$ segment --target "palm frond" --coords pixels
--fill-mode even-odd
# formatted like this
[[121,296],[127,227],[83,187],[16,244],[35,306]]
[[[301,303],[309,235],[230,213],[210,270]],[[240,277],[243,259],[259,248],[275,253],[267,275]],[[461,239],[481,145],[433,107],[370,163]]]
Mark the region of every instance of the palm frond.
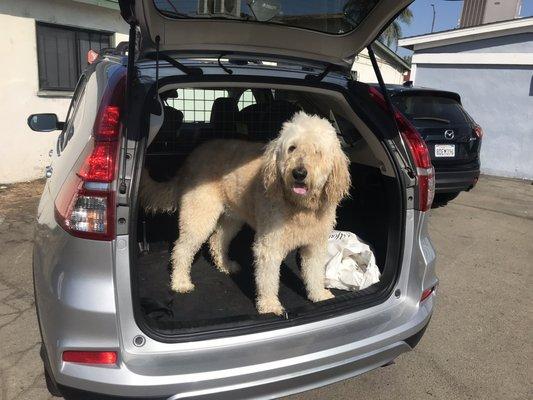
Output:
[[409,25],[412,23],[413,17],[412,11],[408,8],[406,8],[400,14],[397,19],[406,24]]
[[389,47],[392,48],[392,47],[397,48],[397,43],[398,39],[402,37],[402,28],[400,22],[409,25],[411,24],[413,19],[413,15],[410,9],[406,8],[400,14],[395,21],[392,22],[385,30],[380,37],[380,41],[385,44]]
[[393,23],[388,26],[381,36],[381,41],[387,45],[389,47],[395,46],[397,42],[397,40],[401,37],[402,31],[400,24],[396,21],[393,22]]

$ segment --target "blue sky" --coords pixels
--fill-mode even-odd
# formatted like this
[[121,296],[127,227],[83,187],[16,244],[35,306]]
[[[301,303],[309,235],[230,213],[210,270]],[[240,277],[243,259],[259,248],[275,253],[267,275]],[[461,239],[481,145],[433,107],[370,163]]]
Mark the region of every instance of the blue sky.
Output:
[[[410,6],[411,11],[413,12],[414,18],[411,25],[402,25],[402,33],[403,37],[413,36],[430,33],[433,14],[431,4],[435,4],[436,14],[434,32],[452,29],[456,27],[461,13],[462,1],[430,0],[416,0]],[[522,5],[521,16],[526,17],[533,16],[533,0],[523,0]],[[412,52],[398,47],[398,53],[401,55],[409,54]]]
[[[414,15],[413,23],[409,26],[402,26],[403,37],[413,36],[431,32],[432,14],[432,10],[431,3],[435,4],[436,13],[435,26],[434,31],[441,31],[455,28],[461,13],[462,1],[430,0],[416,0],[411,4],[410,8]],[[533,16],[533,0],[523,0],[521,16],[525,17],[529,16]]]

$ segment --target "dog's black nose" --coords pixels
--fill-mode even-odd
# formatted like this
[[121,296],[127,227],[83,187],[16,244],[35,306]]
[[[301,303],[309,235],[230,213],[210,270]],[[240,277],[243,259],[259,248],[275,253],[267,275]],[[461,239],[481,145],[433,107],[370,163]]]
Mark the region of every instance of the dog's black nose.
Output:
[[303,167],[300,167],[293,169],[292,174],[295,180],[298,181],[302,181],[306,178],[307,174],[307,170]]

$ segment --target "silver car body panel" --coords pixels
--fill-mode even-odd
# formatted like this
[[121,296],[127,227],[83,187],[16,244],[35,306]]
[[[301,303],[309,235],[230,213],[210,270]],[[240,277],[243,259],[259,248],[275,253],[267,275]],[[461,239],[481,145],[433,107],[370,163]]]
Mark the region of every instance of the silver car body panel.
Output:
[[[114,242],[98,242],[72,237],[55,224],[49,212],[41,212],[34,255],[35,281],[37,292],[37,302],[44,341],[55,379],[63,385],[100,393],[132,397],[143,396],[167,396],[175,399],[196,397],[200,395],[219,399],[254,398],[271,398],[305,390],[356,375],[385,364],[411,348],[403,341],[421,330],[430,318],[434,303],[433,295],[420,305],[419,300],[423,288],[434,286],[437,280],[434,274],[435,253],[428,237],[418,236],[426,233],[427,214],[408,209],[406,213],[405,244],[401,274],[395,287],[400,293],[373,307],[316,322],[251,334],[184,343],[164,343],[151,339],[136,325],[133,312],[129,255],[129,237],[120,235]],[[62,352],[71,349],[116,350],[119,354],[118,366],[103,367],[66,363],[61,360]],[[132,340],[139,335],[143,336],[146,343],[138,348]],[[41,207],[51,209],[45,203],[49,196],[43,196]]]
[[[43,341],[50,364],[50,371],[57,382],[66,386],[104,394],[132,397],[158,396],[175,399],[200,397],[221,399],[272,398],[309,389],[353,376],[383,365],[410,349],[405,340],[426,326],[433,310],[435,295],[431,296],[421,304],[419,300],[423,289],[436,285],[435,267],[435,253],[427,232],[427,214],[411,209],[405,211],[404,239],[400,273],[391,296],[383,302],[372,307],[313,322],[260,332],[180,343],[163,343],[148,336],[137,326],[133,313],[129,235],[120,235],[112,242],[88,240],[71,236],[58,225],[54,216],[54,202],[62,182],[51,186],[49,178],[39,204],[34,246],[34,278],[37,308]],[[94,366],[62,362],[62,352],[70,349],[83,350],[113,350],[118,352],[119,361],[116,366]],[[100,83],[92,87],[90,95],[99,100],[107,78],[117,65],[101,63],[88,80],[96,77]],[[90,123],[72,140],[86,142],[92,128]],[[144,344],[138,348],[133,341],[136,336],[144,337]],[[73,153],[68,164],[62,167],[70,171],[76,158]],[[80,143],[70,149],[83,148]],[[65,171],[55,177],[69,175]]]

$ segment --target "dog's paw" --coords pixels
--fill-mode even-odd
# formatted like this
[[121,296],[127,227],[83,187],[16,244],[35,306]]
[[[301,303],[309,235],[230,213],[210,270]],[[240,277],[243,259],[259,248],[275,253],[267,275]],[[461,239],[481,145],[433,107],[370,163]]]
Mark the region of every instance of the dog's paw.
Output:
[[230,261],[218,270],[226,274],[235,274],[240,272],[241,271],[241,267],[237,262],[233,261]]
[[309,300],[313,302],[318,302],[331,299],[335,297],[334,296],[329,290],[325,289],[322,290],[316,293],[310,293],[308,296]]
[[172,279],[171,284],[171,289],[176,292],[179,293],[188,293],[194,290],[195,286],[194,285],[191,281],[187,281],[175,279]]
[[260,314],[265,314],[272,313],[276,315],[280,316],[284,314],[284,309],[283,307],[277,298],[272,299],[257,299],[257,309]]

